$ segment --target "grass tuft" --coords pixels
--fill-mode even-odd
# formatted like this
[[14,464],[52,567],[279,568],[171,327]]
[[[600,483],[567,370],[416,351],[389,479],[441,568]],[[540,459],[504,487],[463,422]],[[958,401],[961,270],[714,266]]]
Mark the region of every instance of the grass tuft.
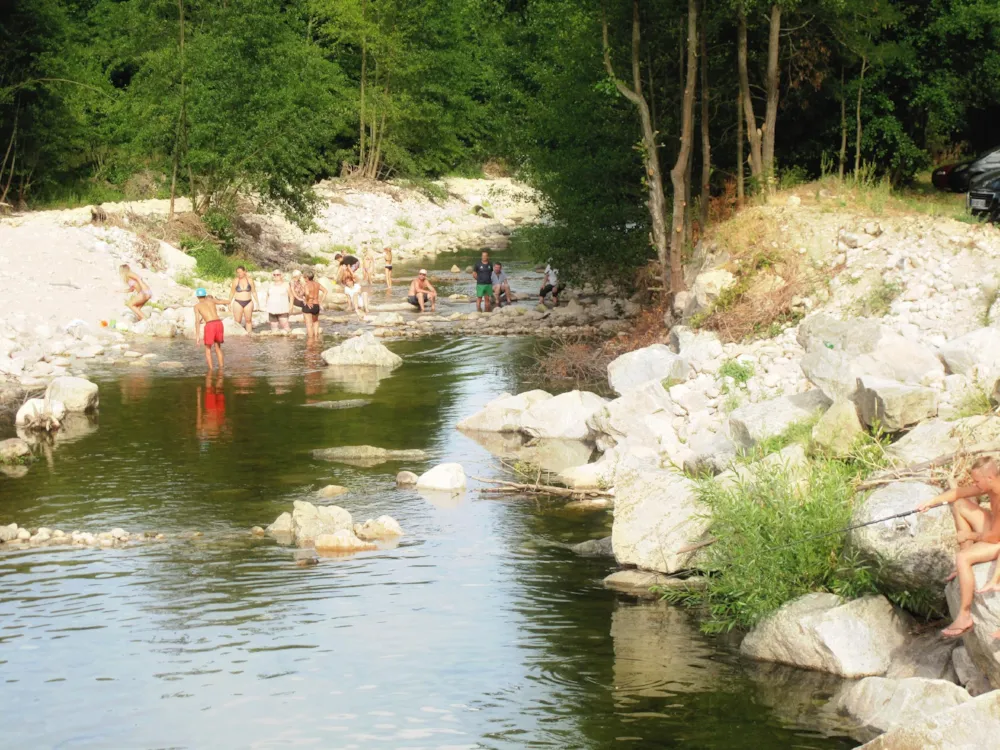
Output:
[[853,310],[856,315],[866,317],[883,317],[889,313],[892,302],[903,292],[903,288],[900,284],[883,280],[878,284],[866,295],[856,301]]
[[729,359],[723,362],[718,372],[718,376],[723,378],[728,377],[732,378],[738,386],[743,386],[754,376],[754,367],[752,362],[744,362],[734,359]]
[[994,407],[984,386],[977,380],[962,396],[957,405],[956,418],[963,418],[975,416],[990,415],[994,413]]

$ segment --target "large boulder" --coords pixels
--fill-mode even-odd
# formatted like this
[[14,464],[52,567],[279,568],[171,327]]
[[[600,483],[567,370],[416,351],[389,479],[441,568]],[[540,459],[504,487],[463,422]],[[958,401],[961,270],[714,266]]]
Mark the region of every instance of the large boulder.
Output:
[[573,489],[599,489],[609,487],[613,484],[616,463],[603,457],[599,461],[566,468],[558,473],[559,481],[567,487]]
[[745,449],[751,448],[759,442],[782,434],[794,424],[812,419],[829,406],[829,401],[822,391],[814,389],[806,392],[746,405],[733,411],[730,416],[730,426],[734,443]]
[[697,371],[710,370],[714,369],[713,364],[723,356],[723,346],[716,333],[704,331],[696,331],[686,326],[675,326],[670,330],[669,339],[671,348],[676,352]]
[[[956,640],[942,638],[937,630],[932,630],[921,635],[913,637],[907,645],[895,654],[892,663],[886,673],[886,677],[896,679],[915,677],[936,680],[944,680],[966,686],[959,678],[958,670],[953,663],[954,653],[958,645]],[[973,666],[973,671],[978,672]]]
[[[935,590],[954,568],[954,524],[949,507],[940,506],[926,512],[893,519],[850,531],[849,539],[850,545],[876,564],[885,582],[902,590],[912,590],[930,587]],[[856,504],[851,525],[865,523],[914,509],[917,505],[940,494],[941,490],[934,486],[917,482],[898,482],[876,489],[868,498]]]
[[570,440],[590,440],[594,435],[586,422],[593,413],[604,406],[606,400],[590,392],[572,391],[534,404],[521,415],[521,430],[530,437],[541,438],[554,438]]
[[[992,634],[1000,630],[1000,594],[990,593],[974,597],[972,609],[974,628],[963,636],[964,645],[971,660],[987,677],[992,686],[1000,689],[1000,639],[994,638]],[[976,589],[981,589],[991,578],[998,562],[993,561],[973,566]],[[956,617],[959,611],[960,595],[957,579],[946,585],[945,592],[949,611],[952,617]]]
[[904,465],[921,463],[958,450],[961,441],[955,436],[956,423],[937,419],[929,419],[919,424],[887,448],[886,453]]
[[350,512],[338,506],[317,506],[305,501],[294,501],[292,515],[292,529],[296,543],[300,546],[307,546],[313,543],[320,536],[333,534],[344,529],[353,535],[353,522]]
[[1000,374],[1000,329],[992,326],[972,331],[962,336],[947,342],[939,348],[939,355],[950,373],[965,375],[983,382],[994,382]]
[[741,643],[741,653],[751,659],[781,663],[802,668],[828,672],[845,677],[881,676],[888,670],[896,653],[904,649],[908,642],[912,622],[906,614],[896,610],[883,596],[871,596],[849,601],[830,593],[811,593],[789,602],[756,625]]
[[608,365],[608,380],[613,390],[621,396],[631,392],[641,385],[651,380],[682,382],[686,380],[691,369],[686,361],[664,344],[655,344],[644,348],[621,355]]
[[964,688],[948,681],[915,677],[900,679],[894,679],[872,676],[846,686],[835,700],[836,710],[849,715],[858,722],[857,735],[862,739],[868,739],[895,728],[913,725],[928,717],[969,702],[972,698]]
[[905,384],[898,381],[869,376],[858,377],[858,387],[855,399],[862,422],[869,427],[877,424],[885,431],[891,433],[897,432],[938,414],[937,393],[933,389],[921,386]]
[[313,540],[313,545],[318,553],[324,553],[343,554],[377,549],[377,545],[371,542],[360,539],[351,530],[341,529],[334,532],[321,534]]
[[46,398],[52,401],[61,401],[68,412],[88,412],[97,409],[99,405],[99,391],[98,386],[85,378],[62,376],[52,380],[46,391]]
[[620,564],[670,574],[686,568],[694,553],[683,549],[702,540],[710,525],[709,511],[697,499],[693,482],[677,472],[665,470],[652,470],[627,464],[619,469],[616,476],[614,518],[612,530],[612,540],[615,557]]
[[645,383],[625,395],[601,405],[588,419],[588,428],[597,437],[598,447],[607,447],[633,435],[649,443],[655,442],[655,435],[661,431],[656,425],[661,420],[672,429],[672,424],[674,417],[683,415],[683,411],[673,401],[660,381],[652,380]]
[[523,413],[534,405],[551,398],[551,394],[541,390],[534,390],[515,395],[505,394],[498,398],[491,401],[481,410],[459,422],[456,426],[459,430],[472,431],[497,432],[518,432],[521,428],[521,417]]
[[391,370],[401,365],[403,360],[378,341],[370,332],[365,332],[323,352],[322,356],[327,365],[335,366],[376,367]]
[[439,464],[421,475],[418,479],[416,485],[417,489],[457,493],[463,491],[467,485],[464,469],[460,464],[454,463]]
[[860,437],[865,433],[858,417],[855,404],[851,401],[842,400],[834,403],[823,415],[814,427],[812,433],[812,437],[814,444],[831,455],[839,457],[848,455]]
[[857,388],[857,372],[853,366],[851,357],[842,351],[830,350],[824,346],[804,354],[800,361],[800,366],[805,377],[832,401],[853,399]]
[[862,746],[862,750],[982,750],[996,746],[1000,731],[1000,691],[993,691],[948,709],[925,715],[906,726],[898,726]]
[[699,313],[709,311],[715,304],[722,292],[731,287],[736,282],[736,277],[730,272],[722,268],[715,268],[701,273],[697,275],[691,287],[689,300],[684,313],[687,318]]
[[614,557],[612,541],[612,537],[608,536],[600,539],[592,539],[570,546],[571,551],[579,556],[591,558]]
[[800,346],[809,353],[824,348],[852,355],[867,354],[875,351],[884,333],[883,327],[876,321],[863,318],[843,321],[834,318],[824,313],[816,313],[800,323],[797,333],[797,340]]
[[371,541],[371,540],[388,539],[396,538],[405,535],[399,523],[393,518],[387,515],[383,515],[375,519],[367,519],[364,524],[354,524],[354,534],[361,539]]

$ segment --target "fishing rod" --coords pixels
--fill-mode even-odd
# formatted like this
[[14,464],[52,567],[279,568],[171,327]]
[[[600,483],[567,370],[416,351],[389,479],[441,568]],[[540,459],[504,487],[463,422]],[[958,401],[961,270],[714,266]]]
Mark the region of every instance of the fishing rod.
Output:
[[[914,509],[862,523],[852,525],[839,529],[803,537],[792,542],[777,546],[765,548],[765,551],[775,551],[789,548],[808,541],[846,533],[861,528],[909,516],[918,513],[920,509]],[[695,544],[689,545],[678,550],[677,554],[692,552],[715,543],[717,539],[713,538]]]

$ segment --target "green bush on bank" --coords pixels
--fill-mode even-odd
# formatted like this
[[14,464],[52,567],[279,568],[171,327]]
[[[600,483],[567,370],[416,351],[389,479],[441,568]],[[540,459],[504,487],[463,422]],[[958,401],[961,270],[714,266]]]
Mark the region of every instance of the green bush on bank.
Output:
[[206,240],[198,240],[185,236],[180,243],[182,249],[196,259],[195,276],[212,281],[224,281],[234,277],[238,266],[242,265],[250,272],[256,270],[256,266],[251,262],[240,257],[227,255],[213,242]]
[[[717,541],[705,550],[705,559],[698,565],[712,572],[705,591],[664,594],[666,599],[705,607],[706,615],[702,628],[708,632],[748,629],[785,603],[809,592],[824,591],[851,598],[878,591],[878,570],[858,559],[845,548],[846,536],[838,531],[850,524],[855,500],[854,484],[884,464],[882,445],[870,436],[860,441],[851,456],[844,460],[816,456],[800,469],[776,470],[774,466],[752,465],[746,480],[729,486],[711,478],[698,481],[697,496],[711,510],[713,535]],[[895,592],[895,599],[915,598],[907,592]]]

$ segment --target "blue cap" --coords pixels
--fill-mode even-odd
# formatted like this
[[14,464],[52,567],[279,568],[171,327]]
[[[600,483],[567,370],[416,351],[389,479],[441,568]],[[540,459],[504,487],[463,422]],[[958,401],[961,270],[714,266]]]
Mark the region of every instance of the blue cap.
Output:
[[200,298],[207,297],[208,294],[206,289],[198,287],[195,291],[195,295]]

